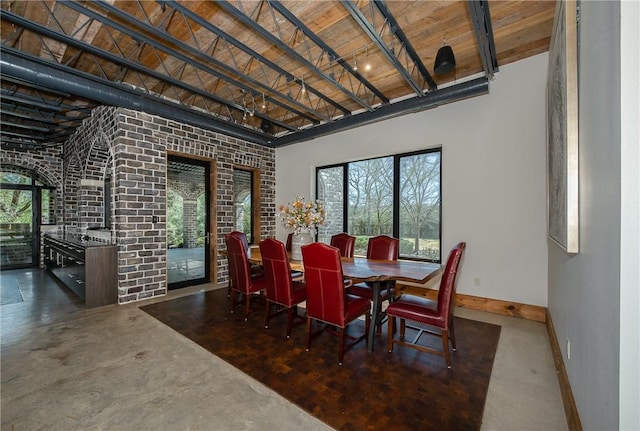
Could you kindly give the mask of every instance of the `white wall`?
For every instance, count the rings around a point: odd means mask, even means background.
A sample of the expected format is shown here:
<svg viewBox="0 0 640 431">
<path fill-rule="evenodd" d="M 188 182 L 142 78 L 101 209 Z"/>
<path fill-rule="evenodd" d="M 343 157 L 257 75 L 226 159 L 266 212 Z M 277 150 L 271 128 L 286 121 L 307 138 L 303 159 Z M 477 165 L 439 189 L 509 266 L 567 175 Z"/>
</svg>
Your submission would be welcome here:
<svg viewBox="0 0 640 431">
<path fill-rule="evenodd" d="M 631 2 L 602 2 L 582 1 L 581 5 L 579 65 L 580 254 L 568 256 L 552 244 L 549 245 L 549 308 L 564 357 L 565 364 L 584 430 L 640 429 L 639 400 L 638 347 L 640 328 L 638 317 L 639 264 L 638 209 L 640 186 L 638 182 L 638 100 L 640 95 L 638 85 L 638 45 L 639 7 Z M 566 339 L 571 341 L 571 358 L 567 358 Z M 625 21 L 626 35 L 621 30 L 621 15 Z"/>
<path fill-rule="evenodd" d="M 640 73 L 640 50 L 637 45 L 640 40 L 640 2 L 634 1 L 621 2 L 621 117 L 621 157 L 622 161 L 621 176 L 621 271 L 620 316 L 620 429 L 629 430 L 640 430 L 640 366 L 640 257 Z"/>
<path fill-rule="evenodd" d="M 443 256 L 445 260 L 449 249 L 458 241 L 467 241 L 467 248 L 459 277 L 458 292 L 466 294 L 543 306 L 547 305 L 546 185 L 545 174 L 545 90 L 547 70 L 547 55 L 543 54 L 502 67 L 490 84 L 490 94 L 362 127 L 282 148 L 276 149 L 276 201 L 280 204 L 287 203 L 296 195 L 313 196 L 315 191 L 315 168 L 319 166 L 434 147 L 442 146 Z M 276 235 L 283 240 L 286 232 L 280 227 Z M 480 278 L 480 286 L 473 286 L 475 277 Z"/>
</svg>

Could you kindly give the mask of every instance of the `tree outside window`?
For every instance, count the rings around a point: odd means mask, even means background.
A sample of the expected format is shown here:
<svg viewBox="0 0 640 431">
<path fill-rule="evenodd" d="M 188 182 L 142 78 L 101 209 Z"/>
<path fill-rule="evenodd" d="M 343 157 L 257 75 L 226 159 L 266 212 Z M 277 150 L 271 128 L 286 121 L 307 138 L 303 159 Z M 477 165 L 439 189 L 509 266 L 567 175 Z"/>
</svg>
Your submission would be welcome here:
<svg viewBox="0 0 640 431">
<path fill-rule="evenodd" d="M 441 204 L 441 151 L 437 149 L 365 160 L 317 168 L 317 197 L 323 202 L 327 216 L 327 223 L 319 230 L 318 239 L 328 243 L 331 235 L 345 230 L 356 237 L 355 255 L 365 255 L 369 237 L 384 234 L 400 238 L 400 257 L 440 262 Z"/>
</svg>

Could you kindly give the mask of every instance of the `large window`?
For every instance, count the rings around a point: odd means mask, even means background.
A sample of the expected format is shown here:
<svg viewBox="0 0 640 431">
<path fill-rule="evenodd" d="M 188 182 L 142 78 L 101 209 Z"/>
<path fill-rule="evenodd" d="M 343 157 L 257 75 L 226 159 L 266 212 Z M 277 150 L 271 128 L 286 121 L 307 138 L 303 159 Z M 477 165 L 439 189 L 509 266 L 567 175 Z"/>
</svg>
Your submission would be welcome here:
<svg viewBox="0 0 640 431">
<path fill-rule="evenodd" d="M 234 200 L 235 219 L 234 226 L 234 230 L 245 233 L 247 239 L 250 244 L 257 243 L 255 238 L 259 238 L 259 232 L 256 236 L 255 209 L 260 207 L 255 204 L 255 197 L 254 190 L 256 182 L 256 176 L 254 171 L 248 169 L 234 168 L 233 172 Z"/>
<path fill-rule="evenodd" d="M 331 235 L 345 231 L 357 237 L 355 255 L 366 255 L 367 240 L 374 235 L 386 234 L 400 239 L 400 257 L 441 262 L 440 244 L 441 228 L 441 150 L 437 149 L 364 160 L 317 168 L 317 196 L 325 206 L 327 222 L 318 228 L 318 240 L 329 243 Z"/>
</svg>

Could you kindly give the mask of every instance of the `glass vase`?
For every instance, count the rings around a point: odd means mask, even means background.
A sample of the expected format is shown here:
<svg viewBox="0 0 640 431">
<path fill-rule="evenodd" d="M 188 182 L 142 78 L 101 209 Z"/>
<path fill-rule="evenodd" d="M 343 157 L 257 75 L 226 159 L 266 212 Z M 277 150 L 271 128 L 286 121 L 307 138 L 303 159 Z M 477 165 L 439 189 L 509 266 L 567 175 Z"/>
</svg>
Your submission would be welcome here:
<svg viewBox="0 0 640 431">
<path fill-rule="evenodd" d="M 294 234 L 292 238 L 291 249 L 291 256 L 292 260 L 298 261 L 302 260 L 301 247 L 304 245 L 310 244 L 314 242 L 313 236 L 309 231 L 304 231 L 297 234 Z"/>
</svg>

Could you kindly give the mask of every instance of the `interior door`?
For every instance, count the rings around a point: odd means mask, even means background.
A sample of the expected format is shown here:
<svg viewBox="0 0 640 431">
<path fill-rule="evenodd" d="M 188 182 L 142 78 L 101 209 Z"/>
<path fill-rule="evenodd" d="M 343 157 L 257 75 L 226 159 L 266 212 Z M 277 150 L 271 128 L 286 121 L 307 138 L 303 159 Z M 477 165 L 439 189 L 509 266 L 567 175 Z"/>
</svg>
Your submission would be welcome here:
<svg viewBox="0 0 640 431">
<path fill-rule="evenodd" d="M 26 267 L 33 265 L 36 260 L 37 252 L 34 239 L 34 194 L 33 189 L 24 187 L 8 185 L 0 188 L 0 228 L 0 265 L 2 269 Z"/>
<path fill-rule="evenodd" d="M 210 282 L 210 216 L 209 212 L 210 204 L 210 161 L 193 159 L 172 155 L 168 157 L 167 179 L 167 224 L 168 286 L 170 290 Z"/>
</svg>

